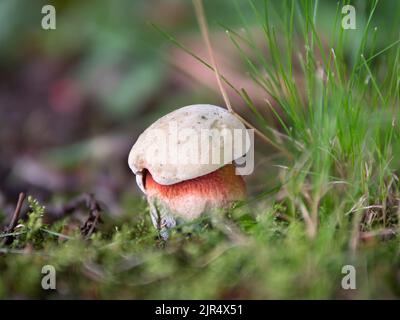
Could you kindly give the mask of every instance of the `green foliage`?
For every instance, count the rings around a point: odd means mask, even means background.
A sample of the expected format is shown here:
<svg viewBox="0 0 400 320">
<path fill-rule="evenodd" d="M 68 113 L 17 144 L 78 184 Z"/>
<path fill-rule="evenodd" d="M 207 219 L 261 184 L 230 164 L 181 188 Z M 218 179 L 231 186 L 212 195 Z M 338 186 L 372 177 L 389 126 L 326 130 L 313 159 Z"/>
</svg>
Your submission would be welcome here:
<svg viewBox="0 0 400 320">
<path fill-rule="evenodd" d="M 28 219 L 26 223 L 22 225 L 22 231 L 27 233 L 26 234 L 26 240 L 29 241 L 33 239 L 37 236 L 41 229 L 43 225 L 43 224 L 42 220 L 45 209 L 45 207 L 40 205 L 38 201 L 30 196 L 29 195 L 28 200 L 29 208 L 31 212 L 28 215 Z"/>
<path fill-rule="evenodd" d="M 42 244 L 43 240 L 43 233 L 42 231 L 45 227 L 42 220 L 45 209 L 44 207 L 40 205 L 38 201 L 30 196 L 28 198 L 29 212 L 26 221 L 22 220 L 19 220 L 19 223 L 16 228 L 17 232 L 17 237 L 12 244 L 16 247 L 23 247 L 25 243 L 29 243 L 35 246 Z"/>
<path fill-rule="evenodd" d="M 240 229 L 246 243 L 232 243 L 228 236 L 204 219 L 187 224 L 172 233 L 166 247 L 160 247 L 147 212 L 135 209 L 135 218 L 125 222 L 126 217 L 113 221 L 114 229 L 106 233 L 98 232 L 87 242 L 77 233 L 66 239 L 61 237 L 54 241 L 54 234 L 45 233 L 41 221 L 43 209 L 36 200 L 30 199 L 31 213 L 23 229 L 28 233 L 19 236 L 14 249 L 9 249 L 7 258 L 0 261 L 0 297 L 114 298 L 191 298 L 195 299 L 234 298 L 358 298 L 395 297 L 399 292 L 400 288 L 394 279 L 393 271 L 398 263 L 398 239 L 384 243 L 378 242 L 362 246 L 360 251 L 352 252 L 348 246 L 348 234 L 334 227 L 334 219 L 329 219 L 322 224 L 316 239 L 310 240 L 305 232 L 303 222 L 294 220 L 290 224 L 280 219 L 280 213 L 286 209 L 281 202 L 261 210 L 245 207 L 231 210 L 230 217 Z M 53 265 L 57 271 L 57 291 L 46 291 L 41 289 L 41 267 L 47 264 Z M 349 292 L 341 289 L 342 267 L 348 263 L 357 267 L 357 290 Z M 35 242 L 35 250 L 27 249 Z"/>
</svg>

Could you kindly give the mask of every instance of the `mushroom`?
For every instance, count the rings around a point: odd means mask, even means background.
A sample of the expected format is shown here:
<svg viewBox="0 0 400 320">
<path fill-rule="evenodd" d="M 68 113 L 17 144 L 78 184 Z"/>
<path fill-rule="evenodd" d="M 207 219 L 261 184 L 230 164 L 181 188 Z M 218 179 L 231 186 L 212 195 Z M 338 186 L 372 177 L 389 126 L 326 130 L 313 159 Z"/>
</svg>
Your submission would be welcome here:
<svg viewBox="0 0 400 320">
<path fill-rule="evenodd" d="M 137 184 L 147 198 L 153 224 L 160 232 L 163 239 L 168 239 L 168 229 L 175 226 L 178 221 L 185 221 L 195 219 L 204 213 L 227 208 L 235 201 L 244 198 L 246 193 L 245 183 L 242 177 L 238 172 L 235 161 L 243 157 L 249 150 L 249 136 L 243 123 L 234 115 L 225 109 L 214 105 L 198 104 L 180 108 L 162 117 L 145 130 L 138 138 L 130 152 L 128 162 L 130 168 L 136 176 Z"/>
</svg>

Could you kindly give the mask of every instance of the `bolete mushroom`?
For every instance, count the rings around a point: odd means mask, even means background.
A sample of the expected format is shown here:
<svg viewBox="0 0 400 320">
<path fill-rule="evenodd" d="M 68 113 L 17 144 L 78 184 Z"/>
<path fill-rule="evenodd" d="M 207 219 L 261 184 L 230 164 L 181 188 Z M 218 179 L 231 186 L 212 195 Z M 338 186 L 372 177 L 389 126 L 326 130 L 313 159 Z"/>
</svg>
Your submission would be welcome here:
<svg viewBox="0 0 400 320">
<path fill-rule="evenodd" d="M 212 105 L 197 104 L 184 107 L 165 115 L 150 126 L 140 135 L 130 151 L 128 162 L 129 166 L 135 175 L 137 184 L 146 195 L 153 224 L 160 232 L 165 240 L 168 236 L 168 229 L 175 226 L 177 220 L 191 220 L 197 218 L 203 213 L 228 208 L 233 201 L 243 199 L 246 193 L 245 183 L 242 176 L 238 174 L 235 161 L 244 156 L 250 146 L 246 128 L 240 120 L 226 109 Z"/>
</svg>

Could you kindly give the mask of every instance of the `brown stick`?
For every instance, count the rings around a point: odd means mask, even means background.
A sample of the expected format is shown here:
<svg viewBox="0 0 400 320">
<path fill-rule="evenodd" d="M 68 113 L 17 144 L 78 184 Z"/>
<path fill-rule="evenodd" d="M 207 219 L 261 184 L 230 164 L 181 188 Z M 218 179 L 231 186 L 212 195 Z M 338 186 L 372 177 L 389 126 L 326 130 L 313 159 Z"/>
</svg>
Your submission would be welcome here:
<svg viewBox="0 0 400 320">
<path fill-rule="evenodd" d="M 88 207 L 89 211 L 89 216 L 82 227 L 81 228 L 81 232 L 85 237 L 87 240 L 93 233 L 97 225 L 100 221 L 100 215 L 101 209 L 99 205 L 92 194 L 90 194 L 86 196 L 86 206 Z"/>
<path fill-rule="evenodd" d="M 25 193 L 20 193 L 19 195 L 17 204 L 8 227 L 5 228 L 4 233 L 12 233 L 14 230 L 18 222 L 20 215 L 21 210 L 26 196 Z M 3 241 L 3 245 L 8 245 L 12 242 L 13 238 L 13 236 L 9 235 L 11 236 L 6 236 Z"/>
</svg>

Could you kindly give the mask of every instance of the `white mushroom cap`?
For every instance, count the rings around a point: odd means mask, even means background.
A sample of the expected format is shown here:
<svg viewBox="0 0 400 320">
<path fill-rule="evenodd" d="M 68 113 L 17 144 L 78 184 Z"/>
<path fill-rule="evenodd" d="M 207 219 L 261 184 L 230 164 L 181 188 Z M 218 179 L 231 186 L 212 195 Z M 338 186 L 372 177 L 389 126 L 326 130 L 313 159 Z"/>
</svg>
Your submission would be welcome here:
<svg viewBox="0 0 400 320">
<path fill-rule="evenodd" d="M 147 169 L 158 184 L 169 185 L 208 174 L 243 156 L 250 149 L 250 140 L 244 124 L 234 115 L 225 109 L 214 105 L 199 104 L 183 107 L 164 116 L 155 122 L 140 135 L 130 152 L 128 162 L 131 169 L 137 175 Z M 144 189 L 139 177 L 137 177 L 138 183 L 142 190 Z"/>
</svg>

